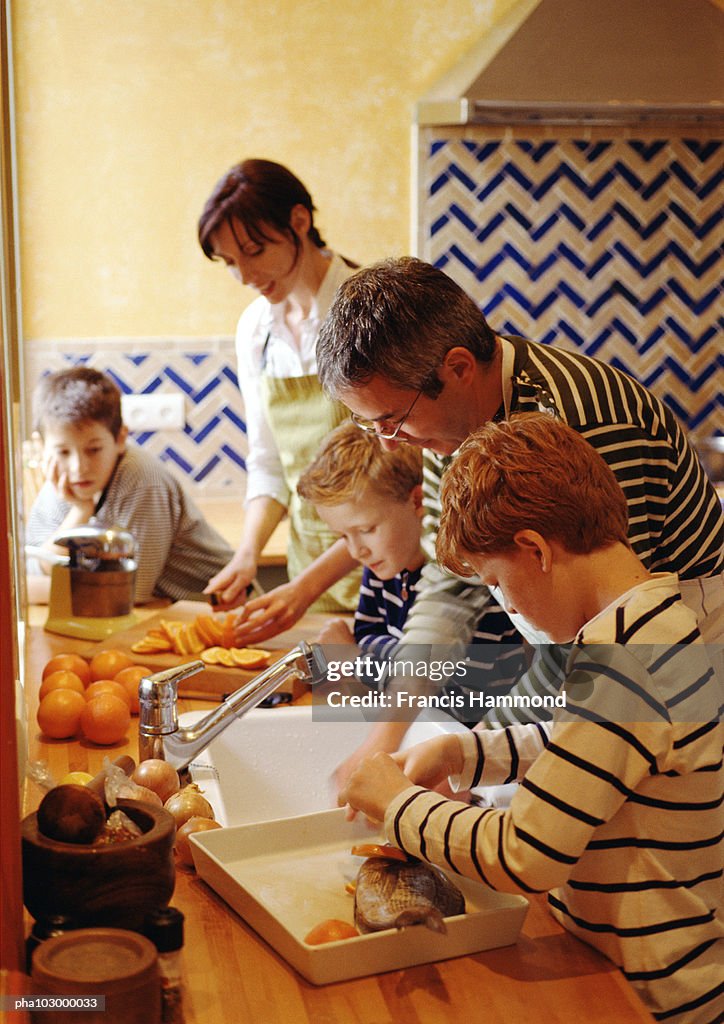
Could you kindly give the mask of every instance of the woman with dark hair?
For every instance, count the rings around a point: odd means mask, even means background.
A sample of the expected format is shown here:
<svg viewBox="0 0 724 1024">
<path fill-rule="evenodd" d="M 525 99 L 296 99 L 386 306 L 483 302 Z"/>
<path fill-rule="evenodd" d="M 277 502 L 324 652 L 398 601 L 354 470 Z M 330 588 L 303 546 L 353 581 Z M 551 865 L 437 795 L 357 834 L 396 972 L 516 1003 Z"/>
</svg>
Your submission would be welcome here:
<svg viewBox="0 0 724 1024">
<path fill-rule="evenodd" d="M 327 248 L 314 223 L 315 206 L 307 189 L 286 167 L 268 160 L 249 159 L 232 167 L 216 186 L 201 214 L 198 231 L 200 245 L 208 258 L 224 262 L 238 281 L 259 291 L 259 297 L 242 313 L 237 327 L 236 342 L 240 388 L 244 399 L 248 441 L 246 512 L 241 542 L 230 563 L 209 581 L 206 591 L 215 593 L 221 609 L 243 604 L 248 587 L 256 575 L 259 556 L 276 525 L 289 513 L 288 577 L 298 581 L 284 600 L 285 614 L 306 568 L 336 540 L 296 492 L 297 478 L 311 461 L 322 439 L 349 414 L 344 406 L 326 397 L 318 381 L 315 349 L 318 331 L 339 285 L 353 273 L 356 266 Z M 359 582 L 356 573 L 352 579 L 344 578 L 322 596 L 313 608 L 326 611 L 352 610 L 356 605 Z M 330 567 L 330 583 L 335 581 L 355 565 L 340 545 L 339 560 Z"/>
</svg>

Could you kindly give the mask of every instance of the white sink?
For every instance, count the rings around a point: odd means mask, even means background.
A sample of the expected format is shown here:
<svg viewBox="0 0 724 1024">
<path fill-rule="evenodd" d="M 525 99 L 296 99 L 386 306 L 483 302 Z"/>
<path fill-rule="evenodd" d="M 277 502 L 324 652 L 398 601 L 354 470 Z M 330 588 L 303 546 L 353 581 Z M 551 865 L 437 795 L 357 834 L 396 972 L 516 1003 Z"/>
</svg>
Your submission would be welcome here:
<svg viewBox="0 0 724 1024">
<path fill-rule="evenodd" d="M 196 759 L 190 767 L 192 777 L 214 808 L 217 820 L 224 825 L 231 826 L 290 817 L 327 809 L 337 805 L 330 779 L 334 770 L 361 742 L 371 727 L 366 721 L 320 721 L 320 708 L 315 709 L 314 719 L 310 705 L 254 710 L 233 722 Z M 405 747 L 446 731 L 465 731 L 465 727 L 452 719 L 443 722 L 427 720 L 422 716 L 411 725 L 405 738 Z M 180 717 L 180 725 L 190 725 L 202 718 L 205 712 L 188 712 Z"/>
</svg>

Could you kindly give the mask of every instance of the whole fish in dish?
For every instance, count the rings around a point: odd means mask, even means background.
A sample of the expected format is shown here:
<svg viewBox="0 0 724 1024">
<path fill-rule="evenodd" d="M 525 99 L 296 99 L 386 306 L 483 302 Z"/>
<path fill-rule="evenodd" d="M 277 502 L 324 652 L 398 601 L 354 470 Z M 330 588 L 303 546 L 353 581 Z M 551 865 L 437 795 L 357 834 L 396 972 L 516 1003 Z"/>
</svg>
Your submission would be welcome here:
<svg viewBox="0 0 724 1024">
<path fill-rule="evenodd" d="M 400 929 L 412 925 L 423 925 L 436 932 L 447 933 L 444 917 L 464 913 L 465 901 L 462 893 L 441 870 L 420 860 L 408 857 L 397 850 L 393 857 L 382 855 L 370 856 L 360 867 L 355 888 L 354 921 L 361 934 L 392 928 Z"/>
</svg>

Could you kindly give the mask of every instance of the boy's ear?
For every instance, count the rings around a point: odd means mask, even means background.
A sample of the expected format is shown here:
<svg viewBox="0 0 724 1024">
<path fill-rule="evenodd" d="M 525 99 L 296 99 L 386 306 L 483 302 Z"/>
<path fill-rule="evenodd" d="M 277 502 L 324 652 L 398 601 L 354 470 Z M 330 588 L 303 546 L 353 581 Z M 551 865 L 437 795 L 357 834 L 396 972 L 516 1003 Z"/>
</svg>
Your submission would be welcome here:
<svg viewBox="0 0 724 1024">
<path fill-rule="evenodd" d="M 553 552 L 550 545 L 541 534 L 536 531 L 528 529 L 518 530 L 513 538 L 515 545 L 521 552 L 533 557 L 542 572 L 546 573 L 550 572 L 553 562 Z"/>
<path fill-rule="evenodd" d="M 423 504 L 423 490 L 421 484 L 417 484 L 412 489 L 410 493 L 410 498 L 412 501 L 415 512 L 421 517 L 424 513 Z"/>
<path fill-rule="evenodd" d="M 128 437 L 129 429 L 126 424 L 122 424 L 116 439 L 116 444 L 119 450 L 125 450 L 125 445 Z"/>
</svg>

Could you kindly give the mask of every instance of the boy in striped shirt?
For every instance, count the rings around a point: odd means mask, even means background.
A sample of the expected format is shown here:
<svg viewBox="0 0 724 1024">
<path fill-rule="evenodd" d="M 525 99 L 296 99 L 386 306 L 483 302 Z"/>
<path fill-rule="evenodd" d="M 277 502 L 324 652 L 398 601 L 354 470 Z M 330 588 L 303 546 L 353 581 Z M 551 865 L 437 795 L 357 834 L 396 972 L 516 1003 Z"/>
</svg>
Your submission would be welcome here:
<svg viewBox="0 0 724 1024">
<path fill-rule="evenodd" d="M 339 799 L 384 824 L 388 838 L 407 852 L 510 893 L 548 892 L 551 910 L 563 925 L 617 963 L 657 1020 L 683 1024 L 712 1024 L 724 1014 L 724 921 L 722 917 L 722 679 L 716 677 L 693 612 L 682 602 L 676 573 L 648 571 L 629 544 L 626 499 L 607 463 L 574 430 L 544 414 L 529 414 L 490 424 L 468 437 L 444 477 L 437 551 L 441 564 L 460 574 L 478 573 L 484 583 L 500 588 L 509 611 L 518 611 L 558 643 L 572 643 L 564 687 L 568 706 L 549 722 L 443 736 L 392 756 L 382 752 L 360 763 Z M 445 799 L 428 789 L 447 778 L 458 789 L 522 780 L 509 809 L 480 808 Z"/>
<path fill-rule="evenodd" d="M 300 496 L 313 504 L 320 519 L 344 540 L 352 557 L 364 566 L 353 632 L 344 618 L 331 619 L 319 635 L 319 642 L 327 644 L 357 644 L 365 655 L 384 661 L 391 657 L 402 635 L 402 628 L 415 596 L 425 558 L 421 543 L 422 523 L 422 459 L 419 450 L 404 447 L 392 452 L 384 451 L 375 437 L 358 430 L 351 421 L 346 421 L 328 435 L 313 461 L 300 478 L 297 489 Z"/>
</svg>

